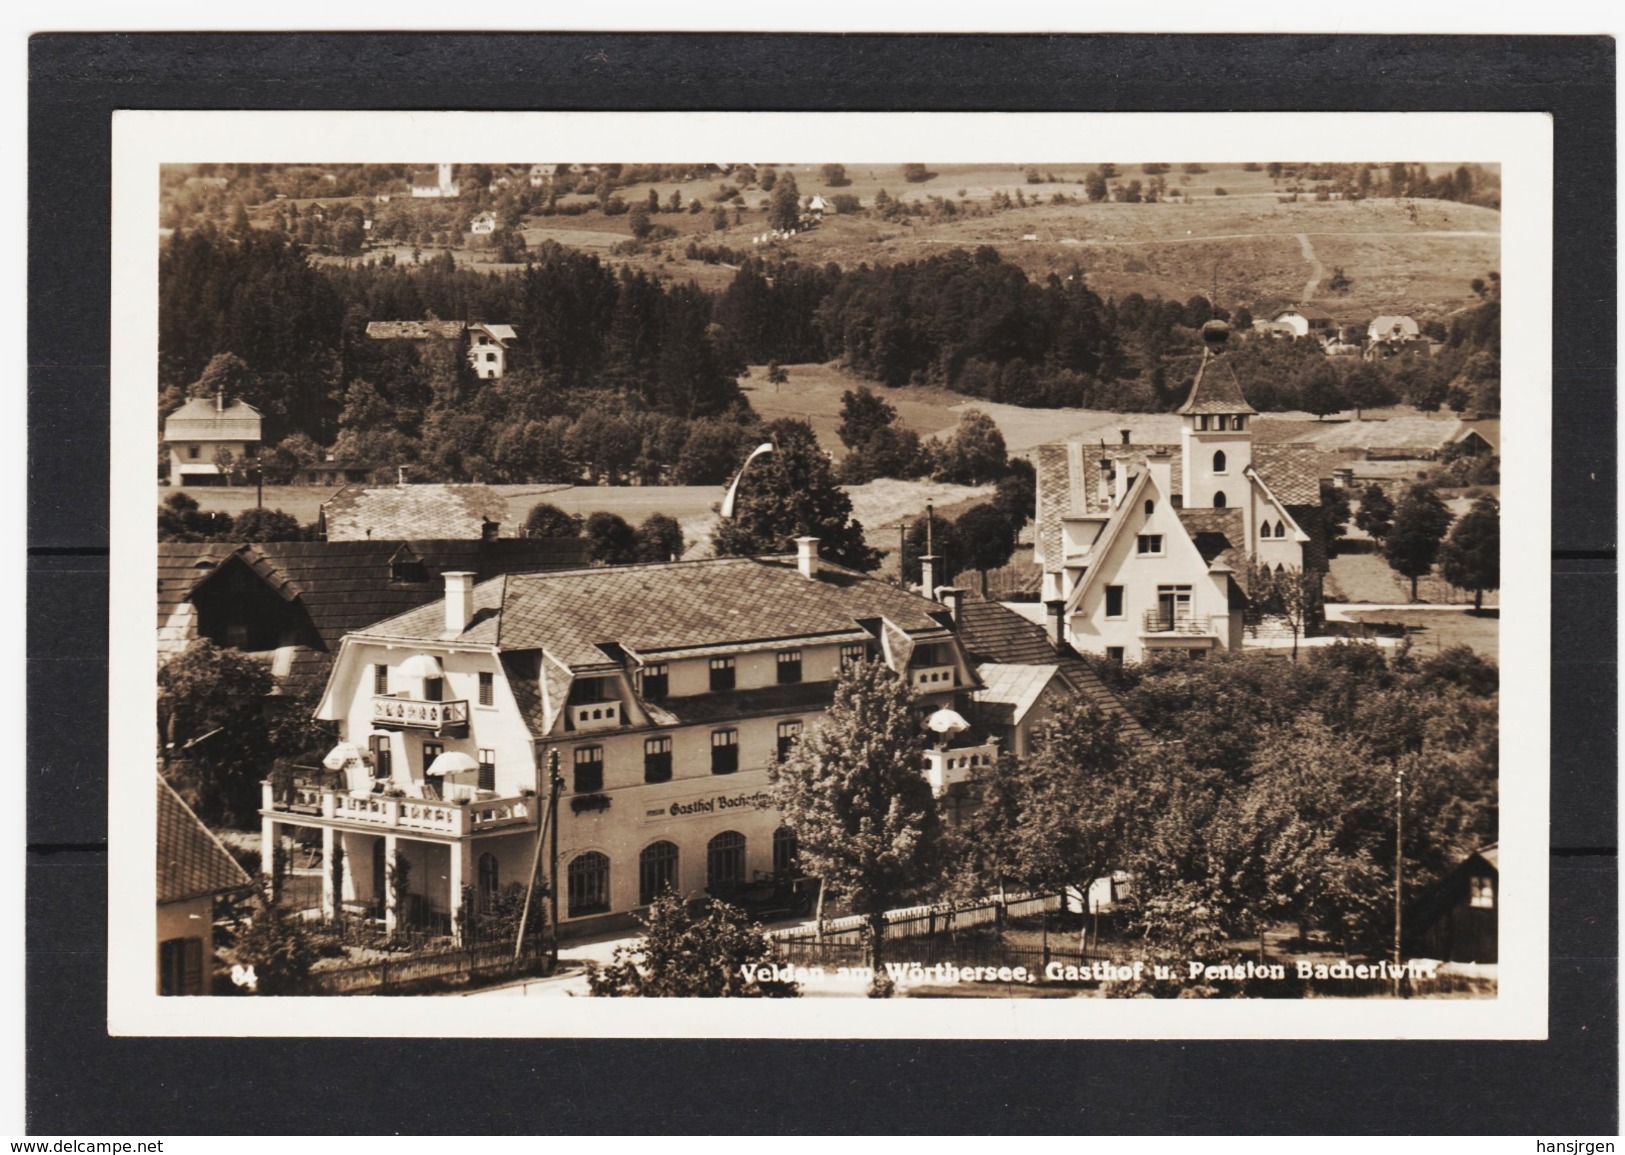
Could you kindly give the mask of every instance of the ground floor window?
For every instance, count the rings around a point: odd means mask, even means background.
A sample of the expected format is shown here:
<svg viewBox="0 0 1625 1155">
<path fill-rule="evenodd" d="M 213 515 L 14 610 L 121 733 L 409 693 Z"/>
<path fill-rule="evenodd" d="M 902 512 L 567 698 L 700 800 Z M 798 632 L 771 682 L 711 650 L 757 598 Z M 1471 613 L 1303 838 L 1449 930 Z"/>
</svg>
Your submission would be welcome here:
<svg viewBox="0 0 1625 1155">
<path fill-rule="evenodd" d="M 573 917 L 606 912 L 610 909 L 609 888 L 609 858 L 599 852 L 585 852 L 572 860 L 567 869 L 568 916 Z"/>
<path fill-rule="evenodd" d="M 798 852 L 798 843 L 795 833 L 787 827 L 780 826 L 773 834 L 773 869 L 776 874 L 787 874 L 795 869 Z"/>
<path fill-rule="evenodd" d="M 648 846 L 641 852 L 639 863 L 640 885 L 640 904 L 649 905 L 666 889 L 678 890 L 678 873 L 679 849 L 673 842 L 661 841 Z"/>
<path fill-rule="evenodd" d="M 746 837 L 736 831 L 725 831 L 712 838 L 707 844 L 707 889 L 714 889 L 740 883 L 745 881 L 745 863 Z"/>
<path fill-rule="evenodd" d="M 483 913 L 490 911 L 499 888 L 499 869 L 497 857 L 489 852 L 481 855 L 478 864 L 478 884 L 479 910 Z"/>
<path fill-rule="evenodd" d="M 199 937 L 170 939 L 160 944 L 160 957 L 159 994 L 167 996 L 204 994 L 203 963 L 203 940 Z"/>
</svg>

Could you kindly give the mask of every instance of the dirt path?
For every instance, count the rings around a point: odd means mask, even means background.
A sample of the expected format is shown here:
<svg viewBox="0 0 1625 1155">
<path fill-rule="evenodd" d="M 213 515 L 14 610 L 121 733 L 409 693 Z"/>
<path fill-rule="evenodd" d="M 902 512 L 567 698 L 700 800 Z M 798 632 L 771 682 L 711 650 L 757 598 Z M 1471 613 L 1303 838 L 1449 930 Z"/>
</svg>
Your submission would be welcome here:
<svg viewBox="0 0 1625 1155">
<path fill-rule="evenodd" d="M 1324 271 L 1322 266 L 1316 255 L 1311 242 L 1307 233 L 1300 232 L 1296 234 L 1303 256 L 1311 265 L 1311 274 L 1301 298 L 1301 303 L 1307 303 L 1312 300 L 1317 290 Z"/>
</svg>

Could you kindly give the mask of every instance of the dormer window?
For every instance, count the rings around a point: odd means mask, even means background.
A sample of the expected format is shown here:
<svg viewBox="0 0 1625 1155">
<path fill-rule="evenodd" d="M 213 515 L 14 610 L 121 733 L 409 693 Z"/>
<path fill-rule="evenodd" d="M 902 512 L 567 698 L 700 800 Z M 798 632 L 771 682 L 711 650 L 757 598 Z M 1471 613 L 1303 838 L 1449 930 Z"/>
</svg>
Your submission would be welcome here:
<svg viewBox="0 0 1625 1155">
<path fill-rule="evenodd" d="M 574 705 L 599 703 L 613 700 L 613 696 L 608 692 L 607 679 L 599 678 L 578 678 L 571 685 L 568 697 L 569 703 Z"/>
</svg>

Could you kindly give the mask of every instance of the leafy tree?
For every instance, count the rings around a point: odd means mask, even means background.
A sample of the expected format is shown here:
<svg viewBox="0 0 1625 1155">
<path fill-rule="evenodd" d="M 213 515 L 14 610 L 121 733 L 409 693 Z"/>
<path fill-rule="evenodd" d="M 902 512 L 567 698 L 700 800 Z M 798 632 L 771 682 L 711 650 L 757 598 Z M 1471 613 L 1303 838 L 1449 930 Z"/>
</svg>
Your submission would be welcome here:
<svg viewBox="0 0 1625 1155">
<path fill-rule="evenodd" d="M 1008 460 L 1008 473 L 997 481 L 993 502 L 1018 530 L 1036 516 L 1036 471 L 1031 461 L 1024 457 L 1013 457 Z"/>
<path fill-rule="evenodd" d="M 189 397 L 213 399 L 222 393 L 227 404 L 239 399 L 244 399 L 256 392 L 257 378 L 244 360 L 232 352 L 218 353 L 211 358 L 200 376 L 188 389 Z"/>
<path fill-rule="evenodd" d="M 1382 486 L 1372 481 L 1360 494 L 1360 510 L 1355 515 L 1355 525 L 1374 539 L 1380 544 L 1387 536 L 1393 524 L 1394 507 Z"/>
<path fill-rule="evenodd" d="M 259 787 L 268 747 L 263 705 L 274 684 L 267 664 L 234 649 L 220 648 L 207 639 L 198 639 L 167 661 L 158 671 L 159 758 L 164 770 L 203 820 L 212 823 L 253 823 L 259 807 Z"/>
<path fill-rule="evenodd" d="M 1106 177 L 1099 168 L 1086 175 L 1084 185 L 1086 194 L 1091 202 L 1098 203 L 1105 201 L 1109 194 Z"/>
<path fill-rule="evenodd" d="M 1438 557 L 1441 544 L 1452 520 L 1451 515 L 1433 488 L 1423 483 L 1410 487 L 1400 503 L 1391 528 L 1383 544 L 1383 554 L 1391 568 L 1411 581 L 1411 601 L 1417 601 L 1417 579 L 1430 573 Z"/>
<path fill-rule="evenodd" d="M 1320 497 L 1320 508 L 1318 512 L 1318 527 L 1325 547 L 1328 560 L 1338 556 L 1351 514 L 1348 491 L 1323 478 L 1319 483 Z M 1304 526 L 1306 532 L 1313 536 L 1317 528 L 1311 523 Z"/>
<path fill-rule="evenodd" d="M 1441 575 L 1456 587 L 1473 591 L 1475 612 L 1482 613 L 1483 591 L 1498 589 L 1500 576 L 1499 507 L 1492 497 L 1484 496 L 1453 527 L 1440 552 L 1439 559 Z"/>
<path fill-rule="evenodd" d="M 685 547 L 682 530 L 676 519 L 660 513 L 654 513 L 638 526 L 634 536 L 634 546 L 635 560 L 642 562 L 667 562 L 681 557 Z"/>
<path fill-rule="evenodd" d="M 1261 611 L 1279 616 L 1293 633 L 1292 660 L 1297 661 L 1299 640 L 1320 617 L 1322 602 L 1322 575 L 1316 571 L 1289 567 L 1278 572 L 1262 561 L 1253 558 L 1249 564 L 1248 598 L 1251 603 Z"/>
<path fill-rule="evenodd" d="M 317 949 L 304 928 L 302 919 L 285 911 L 275 903 L 264 903 L 254 914 L 249 927 L 239 938 L 235 948 L 236 963 L 254 968 L 256 994 L 272 996 L 298 994 L 317 958 Z"/>
<path fill-rule="evenodd" d="M 853 390 L 848 390 L 842 393 L 841 419 L 837 433 L 843 445 L 850 449 L 856 449 L 881 429 L 892 424 L 898 417 L 896 408 L 865 385 Z"/>
<path fill-rule="evenodd" d="M 923 772 L 923 736 L 914 712 L 915 698 L 905 681 L 882 662 L 860 662 L 850 667 L 837 682 L 833 704 L 818 724 L 808 730 L 783 763 L 769 766 L 773 804 L 797 836 L 801 865 L 845 898 L 849 909 L 867 920 L 871 964 L 879 977 L 884 973 L 885 912 L 934 891 L 943 877 L 942 836 L 935 800 Z"/>
<path fill-rule="evenodd" d="M 637 560 L 637 537 L 631 526 L 617 514 L 599 510 L 589 515 L 585 523 L 585 535 L 591 544 L 590 552 L 594 562 L 606 565 L 618 565 L 630 563 Z"/>
<path fill-rule="evenodd" d="M 944 448 L 939 473 L 944 480 L 972 485 L 994 481 L 1005 473 L 1008 463 L 1006 445 L 1002 434 L 994 420 L 980 410 L 968 409 L 962 413 L 958 427 Z"/>
<path fill-rule="evenodd" d="M 775 441 L 776 451 L 753 460 L 740 486 L 733 517 L 722 519 L 713 532 L 713 544 L 719 556 L 744 556 L 793 553 L 795 537 L 814 536 L 820 539 L 819 555 L 836 563 L 868 573 L 879 567 L 880 553 L 866 544 L 862 524 L 851 518 L 851 498 L 836 484 L 830 462 L 807 423 L 784 419 L 768 425 L 766 431 Z"/>
<path fill-rule="evenodd" d="M 714 485 L 726 483 L 738 467 L 742 456 L 740 451 L 741 433 L 738 427 L 721 421 L 705 420 L 691 424 L 673 469 L 673 483 L 680 485 Z"/>
<path fill-rule="evenodd" d="M 589 991 L 593 997 L 794 997 L 800 994 L 797 984 L 747 976 L 746 967 L 768 965 L 774 960 L 773 948 L 759 927 L 740 909 L 705 896 L 692 907 L 670 888 L 659 895 L 643 917 L 644 933 L 633 946 L 617 946 L 610 964 L 587 963 Z"/>
<path fill-rule="evenodd" d="M 964 564 L 979 571 L 981 592 L 983 599 L 988 598 L 987 571 L 1008 564 L 1014 552 L 1016 528 L 1004 512 L 994 504 L 980 504 L 972 507 L 959 517 L 954 526 Z"/>
<path fill-rule="evenodd" d="M 829 187 L 844 187 L 850 185 L 851 181 L 847 176 L 844 166 L 840 164 L 826 164 L 822 166 L 821 173 L 824 184 Z"/>
<path fill-rule="evenodd" d="M 929 455 L 917 434 L 896 424 L 881 427 L 843 460 L 840 470 L 840 480 L 847 484 L 865 484 L 879 477 L 911 479 L 928 472 L 931 464 Z"/>
<path fill-rule="evenodd" d="M 1303 409 L 1316 415 L 1317 420 L 1347 407 L 1348 401 L 1344 394 L 1336 372 L 1328 365 L 1322 364 L 1313 368 L 1302 382 L 1300 390 L 1300 403 Z"/>
<path fill-rule="evenodd" d="M 1356 421 L 1361 419 L 1363 408 L 1391 404 L 1394 399 L 1393 393 L 1380 371 L 1370 364 L 1363 364 L 1353 368 L 1346 376 L 1343 382 L 1343 390 L 1346 402 L 1354 408 Z"/>
<path fill-rule="evenodd" d="M 629 226 L 632 236 L 640 241 L 646 238 L 653 231 L 653 225 L 650 218 L 650 211 L 646 205 L 639 204 L 633 206 L 629 212 Z"/>
<path fill-rule="evenodd" d="M 527 516 L 524 527 L 524 536 L 528 538 L 574 538 L 582 535 L 582 519 L 565 511 L 552 503 L 541 502 L 532 507 Z"/>
<path fill-rule="evenodd" d="M 901 166 L 901 174 L 904 180 L 909 183 L 921 183 L 929 180 L 938 174 L 928 171 L 924 164 L 916 163 L 906 163 Z"/>
<path fill-rule="evenodd" d="M 800 195 L 793 174 L 786 172 L 779 177 L 772 191 L 769 212 L 769 219 L 772 227 L 784 231 L 792 231 L 800 225 Z"/>
<path fill-rule="evenodd" d="M 304 533 L 296 518 L 282 510 L 248 509 L 236 518 L 232 535 L 239 540 L 249 542 L 299 541 L 304 539 Z"/>
<path fill-rule="evenodd" d="M 775 360 L 770 361 L 766 369 L 766 380 L 776 388 L 788 382 L 789 378 L 788 372 Z"/>
</svg>

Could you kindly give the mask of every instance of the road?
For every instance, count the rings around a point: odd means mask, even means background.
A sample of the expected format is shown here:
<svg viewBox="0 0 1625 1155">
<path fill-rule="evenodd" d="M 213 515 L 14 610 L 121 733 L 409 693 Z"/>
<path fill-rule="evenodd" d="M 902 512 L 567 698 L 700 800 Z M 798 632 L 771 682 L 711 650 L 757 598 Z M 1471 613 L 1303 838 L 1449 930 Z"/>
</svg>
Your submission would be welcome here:
<svg viewBox="0 0 1625 1155">
<path fill-rule="evenodd" d="M 1297 236 L 1303 256 L 1311 264 L 1311 274 L 1300 301 L 1306 304 L 1313 300 L 1323 275 L 1323 267 L 1316 255 L 1308 234 L 1300 232 Z"/>
</svg>

